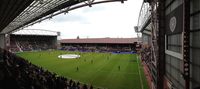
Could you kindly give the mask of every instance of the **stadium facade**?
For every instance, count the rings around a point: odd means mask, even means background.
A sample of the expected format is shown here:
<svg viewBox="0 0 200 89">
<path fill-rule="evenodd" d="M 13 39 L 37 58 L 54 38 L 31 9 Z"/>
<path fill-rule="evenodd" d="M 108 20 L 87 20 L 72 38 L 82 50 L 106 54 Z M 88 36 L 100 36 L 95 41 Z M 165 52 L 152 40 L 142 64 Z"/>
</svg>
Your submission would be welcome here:
<svg viewBox="0 0 200 89">
<path fill-rule="evenodd" d="M 149 84 L 151 87 L 151 89 L 200 89 L 200 63 L 199 58 L 200 49 L 199 51 L 200 45 L 199 35 L 200 31 L 200 1 L 198 0 L 144 0 L 143 4 L 141 8 L 140 15 L 138 19 L 138 25 L 136 29 L 142 33 L 142 39 L 143 45 L 141 55 L 143 62 L 144 66 L 146 66 L 146 71 L 148 75 L 149 80 Z"/>
</svg>

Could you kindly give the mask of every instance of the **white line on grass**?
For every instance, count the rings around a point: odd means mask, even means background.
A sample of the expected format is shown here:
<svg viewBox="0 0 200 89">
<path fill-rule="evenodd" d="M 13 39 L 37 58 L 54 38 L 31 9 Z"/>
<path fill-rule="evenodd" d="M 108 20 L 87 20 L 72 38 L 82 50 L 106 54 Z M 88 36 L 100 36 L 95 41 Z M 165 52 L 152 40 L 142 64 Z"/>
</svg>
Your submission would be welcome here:
<svg viewBox="0 0 200 89">
<path fill-rule="evenodd" d="M 140 68 L 138 60 L 139 60 L 137 55 L 137 61 L 139 74 L 140 78 L 141 88 L 144 89 L 144 88 L 143 85 L 144 87 L 141 75 Z"/>
<path fill-rule="evenodd" d="M 133 75 L 138 75 L 138 73 L 131 73 L 121 72 L 111 72 L 113 73 L 121 73 Z M 109 73 L 112 71 L 97 71 L 100 72 L 104 72 Z"/>
</svg>

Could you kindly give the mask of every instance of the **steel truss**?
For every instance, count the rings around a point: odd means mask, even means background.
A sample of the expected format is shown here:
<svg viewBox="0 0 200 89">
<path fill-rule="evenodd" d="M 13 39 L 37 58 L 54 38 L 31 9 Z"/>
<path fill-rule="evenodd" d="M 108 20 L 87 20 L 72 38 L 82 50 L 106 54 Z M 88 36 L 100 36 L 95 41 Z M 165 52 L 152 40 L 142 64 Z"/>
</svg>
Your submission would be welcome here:
<svg viewBox="0 0 200 89">
<path fill-rule="evenodd" d="M 157 74 L 156 72 L 157 77 L 156 78 L 156 83 L 158 83 L 154 85 L 156 85 L 156 89 L 162 89 L 163 87 L 164 75 L 165 69 L 164 71 L 165 67 L 165 33 L 164 22 L 165 24 L 164 17 L 165 17 L 164 10 L 164 0 L 151 0 L 151 2 L 149 2 L 152 9 L 151 12 L 151 24 L 152 30 L 151 34 L 153 35 L 151 35 L 152 41 L 152 58 L 156 61 L 152 63 L 155 65 L 157 72 L 156 70 Z"/>
<path fill-rule="evenodd" d="M 146 25 L 144 24 L 149 24 L 151 28 L 151 48 L 152 52 L 151 57 L 152 60 L 151 61 L 157 71 L 156 72 L 156 81 L 155 88 L 158 89 L 163 89 L 164 74 L 165 70 L 165 37 L 165 18 L 164 20 L 165 14 L 165 8 L 164 10 L 165 3 L 164 5 L 165 0 L 144 0 L 144 3 L 146 3 L 146 6 L 142 6 L 140 13 L 140 15 L 138 21 L 138 25 L 140 29 L 140 31 L 145 28 Z M 148 3 L 148 7 L 147 5 Z"/>
<path fill-rule="evenodd" d="M 18 29 L 22 29 L 24 28 L 40 22 L 47 19 L 51 19 L 52 17 L 63 13 L 65 14 L 72 10 L 86 6 L 92 7 L 92 5 L 96 4 L 112 2 L 118 2 L 125 3 L 123 2 L 127 0 L 34 0 L 31 4 L 7 26 L 3 29 L 1 33 L 8 33 L 14 31 Z M 54 9 L 57 7 L 64 4 L 66 4 L 66 7 L 64 7 L 61 9 Z M 73 1 L 76 1 L 80 3 L 74 5 L 68 5 L 69 2 L 69 4 Z M 48 12 L 50 11 L 53 10 L 53 12 L 49 13 Z M 47 13 L 49 14 L 44 15 L 42 14 Z"/>
<path fill-rule="evenodd" d="M 145 26 L 150 19 L 151 15 L 151 7 L 149 3 L 145 3 L 145 1 L 142 5 L 142 7 L 141 7 L 138 19 L 138 25 L 137 23 L 138 31 L 142 32 L 140 31 L 144 29 L 143 28 L 147 27 Z"/>
</svg>

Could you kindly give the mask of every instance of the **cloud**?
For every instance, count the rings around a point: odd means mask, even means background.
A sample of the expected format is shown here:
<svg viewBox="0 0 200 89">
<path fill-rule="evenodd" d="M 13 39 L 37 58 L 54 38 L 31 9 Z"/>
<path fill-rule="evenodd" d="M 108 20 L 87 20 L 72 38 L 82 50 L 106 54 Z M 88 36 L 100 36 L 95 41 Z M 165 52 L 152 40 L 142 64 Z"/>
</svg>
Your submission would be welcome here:
<svg viewBox="0 0 200 89">
<path fill-rule="evenodd" d="M 57 16 L 52 19 L 54 22 L 62 23 L 63 22 L 77 22 L 83 24 L 89 24 L 88 20 L 84 17 L 80 15 L 76 14 L 67 14 L 63 15 L 65 14 L 61 14 Z"/>
<path fill-rule="evenodd" d="M 97 5 L 93 5 L 91 8 L 87 6 L 82 8 L 81 8 L 71 11 L 65 15 L 63 14 L 62 14 L 52 18 L 54 19 L 44 21 L 38 24 L 36 24 L 27 28 L 42 29 L 57 31 L 61 31 L 61 38 L 77 38 L 75 37 L 79 36 L 82 38 L 91 37 L 89 38 L 106 37 L 135 37 L 137 36 L 135 32 L 134 31 L 134 26 L 138 25 L 137 24 L 137 21 L 141 5 L 143 0 L 136 0 L 138 1 L 133 0 L 129 0 L 122 4 L 118 2 L 108 3 L 106 3 Z"/>
<path fill-rule="evenodd" d="M 106 10 L 106 8 L 102 6 L 98 6 L 94 5 L 91 7 L 83 7 L 82 12 L 85 13 L 93 13 Z"/>
</svg>

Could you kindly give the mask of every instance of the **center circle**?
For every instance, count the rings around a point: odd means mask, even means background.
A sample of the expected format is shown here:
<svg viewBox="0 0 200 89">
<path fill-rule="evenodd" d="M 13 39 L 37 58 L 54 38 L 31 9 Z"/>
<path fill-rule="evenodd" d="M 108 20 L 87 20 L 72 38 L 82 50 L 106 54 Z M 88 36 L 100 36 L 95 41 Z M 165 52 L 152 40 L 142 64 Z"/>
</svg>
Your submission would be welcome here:
<svg viewBox="0 0 200 89">
<path fill-rule="evenodd" d="M 58 58 L 65 59 L 73 59 L 80 58 L 80 55 L 74 54 L 62 54 L 64 55 L 59 55 Z"/>
</svg>

